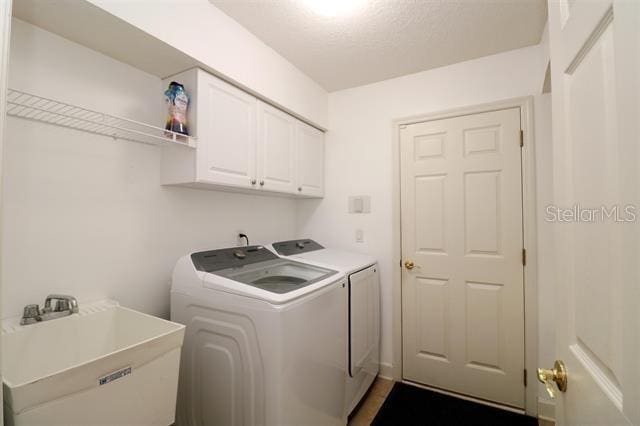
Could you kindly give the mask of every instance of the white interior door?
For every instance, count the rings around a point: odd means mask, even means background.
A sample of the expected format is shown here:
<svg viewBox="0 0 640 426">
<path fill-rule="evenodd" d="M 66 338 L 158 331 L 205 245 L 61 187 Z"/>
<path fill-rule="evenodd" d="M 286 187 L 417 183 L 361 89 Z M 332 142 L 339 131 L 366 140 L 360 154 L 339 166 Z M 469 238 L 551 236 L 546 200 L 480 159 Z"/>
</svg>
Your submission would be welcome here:
<svg viewBox="0 0 640 426">
<path fill-rule="evenodd" d="M 402 279 L 403 378 L 420 383 L 517 407 L 524 408 L 524 322 L 522 203 L 520 128 L 520 108 L 513 108 L 408 125 L 401 129 L 401 202 L 403 274 Z"/>
<path fill-rule="evenodd" d="M 634 218 L 628 213 L 638 214 L 638 132 L 638 40 L 640 33 L 638 1 L 562 1 L 549 1 L 549 24 L 551 49 L 554 152 L 554 210 L 547 210 L 547 219 L 555 222 L 557 278 L 556 322 L 557 326 L 556 356 L 566 364 L 568 379 L 566 393 L 559 393 L 556 415 L 559 425 L 612 425 L 639 424 L 638 391 L 640 360 L 637 352 L 639 323 L 638 306 L 638 222 L 624 222 Z M 561 208 L 576 211 L 578 205 L 583 213 L 561 213 Z M 624 210 L 625 205 L 635 205 L 630 212 Z M 616 206 L 621 210 L 608 217 Z"/>
<path fill-rule="evenodd" d="M 266 190 L 291 193 L 295 192 L 296 167 L 295 148 L 295 129 L 296 119 L 289 115 L 263 102 L 258 101 L 258 151 L 257 149 L 259 187 Z"/>
<path fill-rule="evenodd" d="M 209 182 L 242 187 L 254 187 L 256 176 L 256 118 L 257 100 L 252 96 L 213 76 L 202 72 L 198 84 L 198 143 L 199 179 Z"/>
</svg>

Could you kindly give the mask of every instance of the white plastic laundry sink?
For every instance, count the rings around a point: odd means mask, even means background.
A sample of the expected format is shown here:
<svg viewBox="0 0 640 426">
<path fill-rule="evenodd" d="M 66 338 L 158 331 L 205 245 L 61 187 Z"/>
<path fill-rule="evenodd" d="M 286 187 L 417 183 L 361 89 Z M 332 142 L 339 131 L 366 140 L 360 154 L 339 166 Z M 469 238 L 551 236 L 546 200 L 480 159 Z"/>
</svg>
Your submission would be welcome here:
<svg viewBox="0 0 640 426">
<path fill-rule="evenodd" d="M 2 370 L 4 391 L 5 421 L 10 425 L 95 425 L 99 424 L 130 425 L 171 425 L 174 420 L 180 353 L 184 335 L 184 326 L 105 302 L 93 306 L 81 307 L 80 314 L 30 325 L 4 328 L 2 346 Z"/>
</svg>

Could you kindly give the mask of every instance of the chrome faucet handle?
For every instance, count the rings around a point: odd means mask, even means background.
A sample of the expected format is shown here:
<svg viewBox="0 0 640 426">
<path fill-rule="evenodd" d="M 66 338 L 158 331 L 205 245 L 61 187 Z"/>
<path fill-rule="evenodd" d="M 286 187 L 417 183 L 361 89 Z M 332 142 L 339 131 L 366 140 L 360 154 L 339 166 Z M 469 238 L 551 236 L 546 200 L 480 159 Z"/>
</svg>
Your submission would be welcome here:
<svg viewBox="0 0 640 426">
<path fill-rule="evenodd" d="M 44 308 L 44 312 L 58 312 L 69 311 L 72 313 L 78 313 L 79 311 L 78 303 L 75 297 L 67 295 L 56 294 L 52 294 L 46 297 Z M 52 306 L 52 301 L 56 300 L 55 310 Z"/>
<path fill-rule="evenodd" d="M 70 310 L 70 308 L 68 300 L 62 299 L 58 299 L 60 300 L 57 300 L 55 305 L 54 312 L 61 312 Z"/>
<path fill-rule="evenodd" d="M 36 304 L 30 304 L 25 306 L 23 311 L 23 315 L 20 321 L 21 325 L 31 324 L 37 322 L 41 320 L 41 314 L 39 306 Z"/>
</svg>

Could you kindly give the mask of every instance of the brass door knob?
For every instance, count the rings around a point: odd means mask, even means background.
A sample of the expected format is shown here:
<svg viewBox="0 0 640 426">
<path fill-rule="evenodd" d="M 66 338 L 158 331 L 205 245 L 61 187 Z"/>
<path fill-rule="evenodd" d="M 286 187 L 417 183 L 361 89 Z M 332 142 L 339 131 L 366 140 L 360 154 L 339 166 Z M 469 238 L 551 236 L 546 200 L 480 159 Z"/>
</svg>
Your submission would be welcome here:
<svg viewBox="0 0 640 426">
<path fill-rule="evenodd" d="M 555 383 L 560 392 L 566 392 L 568 379 L 565 364 L 560 360 L 556 360 L 553 369 L 546 369 L 538 368 L 537 372 L 538 380 L 545 385 L 548 393 L 551 398 L 555 398 L 556 393 L 552 383 Z"/>
<path fill-rule="evenodd" d="M 414 267 L 415 266 L 413 261 L 408 260 L 404 262 L 404 265 L 408 270 L 412 270 Z"/>
</svg>

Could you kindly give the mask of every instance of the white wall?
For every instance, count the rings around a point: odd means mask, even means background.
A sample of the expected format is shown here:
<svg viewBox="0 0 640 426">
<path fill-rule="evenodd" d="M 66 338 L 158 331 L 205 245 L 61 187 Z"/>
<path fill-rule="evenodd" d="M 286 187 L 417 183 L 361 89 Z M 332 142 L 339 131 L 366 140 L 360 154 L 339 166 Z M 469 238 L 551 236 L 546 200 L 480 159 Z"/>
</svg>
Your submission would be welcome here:
<svg viewBox="0 0 640 426">
<path fill-rule="evenodd" d="M 7 124 L 5 162 L 2 284 L 2 313 L 5 317 L 19 314 L 26 303 L 42 303 L 47 293 L 60 292 L 78 296 L 80 303 L 107 297 L 148 313 L 164 316 L 168 314 L 170 273 L 176 259 L 190 250 L 235 245 L 238 229 L 247 232 L 254 244 L 295 236 L 295 202 L 288 199 L 165 187 L 160 186 L 160 148 L 137 144 L 10 117 Z M 159 79 L 15 19 L 12 28 L 10 87 L 161 125 L 164 119 L 163 87 Z"/>
<path fill-rule="evenodd" d="M 537 227 L 538 263 L 538 302 L 539 306 L 538 331 L 539 346 L 538 357 L 538 366 L 553 365 L 555 358 L 555 265 L 553 225 L 543 219 L 546 206 L 553 204 L 553 153 L 551 121 L 551 94 L 544 94 L 536 97 L 534 108 L 534 116 L 536 147 L 536 186 L 536 195 L 538 207 Z M 539 386 L 539 398 L 553 404 L 543 386 Z"/>
<path fill-rule="evenodd" d="M 191 56 L 232 80 L 254 91 L 276 103 L 323 127 L 327 126 L 327 92 L 318 84 L 239 24 L 214 6 L 207 0 L 139 0 L 133 1 L 87 0 L 91 3 Z"/>
<path fill-rule="evenodd" d="M 298 213 L 298 235 L 316 238 L 328 245 L 370 253 L 380 261 L 382 290 L 382 337 L 381 360 L 387 364 L 392 364 L 392 268 L 393 256 L 392 231 L 392 123 L 394 119 L 540 93 L 543 74 L 540 57 L 541 46 L 534 46 L 491 56 L 351 89 L 336 92 L 329 94 L 329 128 L 326 151 L 326 197 L 322 200 L 300 201 Z M 347 214 L 347 199 L 348 195 L 371 195 L 371 214 L 351 215 Z M 358 227 L 364 230 L 364 243 L 355 243 L 355 232 Z"/>
<path fill-rule="evenodd" d="M 398 118 L 538 93 L 542 85 L 544 48 L 539 45 L 330 94 L 326 160 L 326 197 L 322 200 L 295 201 L 287 199 L 164 187 L 159 184 L 160 149 L 12 118 L 8 119 L 4 189 L 3 282 L 2 316 L 17 315 L 26 303 L 41 303 L 48 292 L 67 292 L 78 296 L 82 302 L 108 297 L 151 314 L 167 315 L 170 270 L 177 257 L 193 249 L 235 245 L 238 229 L 247 232 L 255 243 L 263 243 L 299 236 L 311 236 L 328 245 L 370 253 L 380 260 L 382 283 L 382 361 L 392 364 L 391 334 L 392 318 L 391 120 Z M 10 87 L 157 124 L 164 119 L 161 81 L 157 78 L 20 21 L 13 21 Z M 550 200 L 551 168 L 549 97 L 535 98 L 538 204 L 543 207 Z M 539 298 L 546 301 L 552 291 L 552 248 L 548 229 L 539 223 Z M 540 303 L 540 365 L 549 365 L 553 354 L 552 305 Z M 347 195 L 372 195 L 372 213 L 368 215 L 347 215 Z M 355 229 L 364 229 L 365 243 L 355 243 Z"/>
<path fill-rule="evenodd" d="M 553 226 L 544 220 L 545 207 L 553 203 L 553 143 L 552 136 L 551 93 L 536 95 L 534 106 L 534 128 L 536 143 L 536 200 L 538 207 L 537 225 L 538 301 L 538 366 L 544 366 L 553 365 L 555 358 L 555 261 L 555 254 L 553 230 Z M 540 93 L 544 87 L 547 68 L 550 62 L 549 30 L 547 24 L 543 32 L 540 44 L 538 83 L 539 90 L 535 93 Z M 548 395 L 541 383 L 538 387 L 539 393 L 539 414 L 548 418 L 554 418 L 553 407 L 555 403 Z"/>
</svg>

